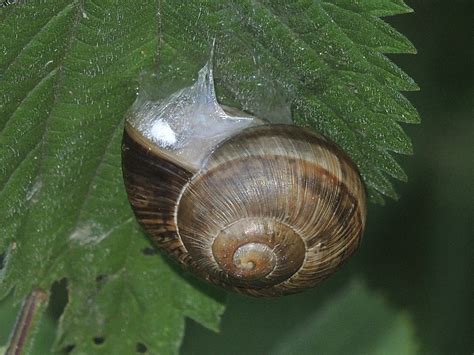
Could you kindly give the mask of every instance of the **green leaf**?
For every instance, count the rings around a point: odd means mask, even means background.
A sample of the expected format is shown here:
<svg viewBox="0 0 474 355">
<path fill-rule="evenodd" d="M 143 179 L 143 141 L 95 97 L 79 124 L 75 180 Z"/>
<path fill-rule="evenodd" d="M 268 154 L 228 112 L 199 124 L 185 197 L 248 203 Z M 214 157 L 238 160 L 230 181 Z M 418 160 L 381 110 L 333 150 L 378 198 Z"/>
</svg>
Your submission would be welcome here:
<svg viewBox="0 0 474 355">
<path fill-rule="evenodd" d="M 51 302 L 48 309 L 43 315 L 39 328 L 33 340 L 33 348 L 30 353 L 33 355 L 42 355 L 51 353 L 51 348 L 57 328 L 57 325 L 51 311 Z M 15 301 L 12 293 L 1 301 L 0 302 L 0 345 L 4 345 L 4 347 L 0 347 L 0 354 L 4 354 L 4 352 L 8 346 L 8 342 L 11 332 L 15 325 L 15 321 L 20 311 L 21 304 Z"/>
<path fill-rule="evenodd" d="M 387 176 L 406 181 L 406 176 L 390 153 L 412 154 L 412 146 L 399 124 L 401 122 L 418 123 L 420 119 L 416 110 L 398 90 L 418 90 L 414 81 L 387 59 L 383 53 L 414 53 L 415 49 L 407 39 L 381 20 L 376 15 L 409 11 L 401 1 L 369 1 L 364 7 L 356 2 L 348 2 L 343 6 L 339 1 L 294 1 L 240 1 L 201 4 L 192 2 L 176 7 L 173 2 L 165 1 L 162 8 L 163 45 L 161 50 L 159 78 L 195 77 L 196 70 L 207 60 L 210 43 L 213 37 L 217 37 L 216 81 L 219 100 L 225 103 L 232 104 L 264 117 L 277 119 L 287 104 L 291 109 L 295 123 L 313 128 L 332 138 L 348 152 L 358 165 L 372 201 L 383 202 L 383 195 L 398 198 Z M 192 36 L 182 28 L 195 30 Z"/>
<path fill-rule="evenodd" d="M 374 354 L 416 354 L 418 347 L 415 338 L 413 325 L 407 315 L 389 307 L 382 297 L 371 292 L 361 283 L 353 283 L 303 323 L 291 330 L 286 337 L 277 341 L 272 354 L 296 354 L 300 355 L 309 354 L 362 354 L 367 355 Z"/>
<path fill-rule="evenodd" d="M 144 256 L 143 251 L 149 249 L 148 242 L 140 236 L 134 223 L 127 221 L 111 233 L 117 233 L 116 238 L 122 240 L 113 240 L 108 237 L 102 245 L 102 253 L 88 252 L 78 248 L 69 258 L 80 261 L 80 264 L 94 264 L 82 278 L 69 278 L 69 294 L 70 304 L 65 311 L 60 328 L 61 337 L 57 348 L 66 348 L 75 343 L 74 351 L 78 353 L 89 354 L 100 351 L 109 354 L 123 353 L 125 348 L 130 353 L 138 349 L 147 349 L 152 353 L 168 354 L 177 352 L 184 332 L 184 317 L 190 317 L 216 332 L 222 307 L 209 299 L 185 279 L 178 276 L 172 267 L 154 254 Z M 87 226 L 78 233 L 90 233 Z"/>
<path fill-rule="evenodd" d="M 154 62 L 158 43 L 156 14 L 158 10 L 156 4 L 147 2 L 116 6 L 115 2 L 103 2 L 98 6 L 91 2 L 54 1 L 39 8 L 32 3 L 8 8 L 2 15 L 2 44 L 10 44 L 4 50 L 8 54 L 2 64 L 2 109 L 1 162 L 2 200 L 8 203 L 1 206 L 1 250 L 6 251 L 0 289 L 4 295 L 14 286 L 16 298 L 21 300 L 34 286 L 48 289 L 55 280 L 67 278 L 69 282 L 69 302 L 60 328 L 58 347 L 75 345 L 78 353 L 87 353 L 95 347 L 108 352 L 113 348 L 133 353 L 137 346 L 144 346 L 152 352 L 176 352 L 183 334 L 184 317 L 190 317 L 210 328 L 217 329 L 220 315 L 223 310 L 222 301 L 203 289 L 192 286 L 157 255 L 149 256 L 142 251 L 150 246 L 135 223 L 122 186 L 120 155 L 123 115 L 134 99 L 135 81 L 141 70 Z M 105 285 L 97 291 L 97 278 L 100 274 Z M 105 340 L 99 347 L 93 340 L 101 337 Z M 19 25 L 32 28 L 30 32 Z"/>
<path fill-rule="evenodd" d="M 0 10 L 0 199 L 0 250 L 3 254 L 3 267 L 0 271 L 0 297 L 14 289 L 16 299 L 24 298 L 35 286 L 46 289 L 56 280 L 68 278 L 69 302 L 61 322 L 57 343 L 59 347 L 74 345 L 77 352 L 130 350 L 143 343 L 151 352 L 176 352 L 182 336 L 184 317 L 191 317 L 210 328 L 217 329 L 219 316 L 223 310 L 220 298 L 202 286 L 192 286 L 158 256 L 151 257 L 142 252 L 148 243 L 135 223 L 122 186 L 120 150 L 124 114 L 134 100 L 141 73 L 155 73 L 159 84 L 173 78 L 177 87 L 195 78 L 197 71 L 208 59 L 210 45 L 215 37 L 217 43 L 215 59 L 217 92 L 221 102 L 235 105 L 261 116 L 273 118 L 291 110 L 295 123 L 314 128 L 335 140 L 351 155 L 359 167 L 371 199 L 383 203 L 383 195 L 397 198 L 388 176 L 406 180 L 405 175 L 390 152 L 409 154 L 412 148 L 398 122 L 419 122 L 417 111 L 398 91 L 418 89 L 413 81 L 382 54 L 415 52 L 409 41 L 377 17 L 411 11 L 402 1 L 293 1 L 124 1 L 53 0 L 44 3 L 18 2 Z"/>
</svg>

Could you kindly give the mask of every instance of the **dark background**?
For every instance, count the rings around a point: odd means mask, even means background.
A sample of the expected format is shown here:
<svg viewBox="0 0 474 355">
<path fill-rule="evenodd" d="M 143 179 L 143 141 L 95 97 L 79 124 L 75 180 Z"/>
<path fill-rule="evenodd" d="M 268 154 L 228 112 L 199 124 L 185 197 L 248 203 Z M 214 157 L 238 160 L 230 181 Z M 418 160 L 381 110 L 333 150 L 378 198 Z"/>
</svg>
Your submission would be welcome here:
<svg viewBox="0 0 474 355">
<path fill-rule="evenodd" d="M 474 118 L 473 58 L 474 38 L 474 9 L 472 0 L 419 0 L 406 2 L 416 13 L 386 18 L 388 22 L 412 41 L 418 50 L 418 55 L 394 55 L 390 57 L 417 82 L 422 91 L 405 94 L 419 110 L 422 120 L 422 125 L 404 125 L 406 132 L 413 140 L 415 155 L 411 157 L 398 157 L 409 178 L 408 183 L 396 183 L 400 201 L 388 201 L 385 207 L 369 205 L 368 226 L 361 248 L 353 259 L 336 275 L 318 288 L 302 294 L 274 300 L 254 300 L 235 295 L 229 297 L 228 307 L 224 315 L 221 334 L 216 335 L 189 321 L 182 350 L 182 354 L 267 354 L 276 339 L 280 339 L 297 323 L 303 322 L 329 300 L 354 277 L 363 278 L 371 289 L 384 295 L 392 307 L 408 312 L 415 324 L 421 354 L 472 354 L 474 350 Z"/>
<path fill-rule="evenodd" d="M 417 82 L 422 91 L 406 94 L 420 112 L 422 125 L 403 126 L 414 143 L 415 156 L 398 158 L 409 177 L 408 183 L 395 183 L 401 197 L 399 201 L 388 201 L 385 207 L 369 205 L 367 230 L 360 250 L 342 270 L 319 287 L 301 294 L 275 299 L 251 299 L 236 295 L 229 295 L 228 306 L 224 315 L 220 334 L 215 334 L 188 320 L 182 351 L 184 355 L 193 354 L 268 354 L 277 340 L 284 338 L 295 326 L 306 321 L 355 278 L 363 280 L 371 290 L 385 297 L 390 307 L 407 313 L 414 323 L 420 354 L 472 354 L 474 350 L 474 111 L 473 61 L 474 35 L 474 9 L 472 0 L 417 0 L 405 2 L 415 10 L 415 14 L 392 17 L 385 19 L 411 40 L 418 50 L 417 56 L 399 55 L 390 57 Z M 54 328 L 65 300 L 60 292 L 54 292 L 49 316 L 40 332 L 36 345 L 39 355 L 50 347 L 54 334 Z M 0 344 L 5 343 L 16 313 L 9 299 L 0 303 Z M 337 334 L 327 342 L 338 342 Z M 64 285 L 55 286 L 57 290 L 64 290 Z"/>
</svg>

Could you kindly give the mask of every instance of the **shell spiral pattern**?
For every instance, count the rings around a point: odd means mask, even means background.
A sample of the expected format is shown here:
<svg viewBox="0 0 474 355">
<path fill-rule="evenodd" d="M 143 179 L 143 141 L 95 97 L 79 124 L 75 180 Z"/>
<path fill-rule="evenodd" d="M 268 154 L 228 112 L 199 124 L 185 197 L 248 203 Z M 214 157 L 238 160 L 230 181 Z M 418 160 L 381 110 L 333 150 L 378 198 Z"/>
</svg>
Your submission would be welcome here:
<svg viewBox="0 0 474 355">
<path fill-rule="evenodd" d="M 253 296 L 274 296 L 295 293 L 316 285 L 336 271 L 358 247 L 365 227 L 366 211 L 365 192 L 357 168 L 346 154 L 336 145 L 323 136 L 292 125 L 263 125 L 246 128 L 219 143 L 208 155 L 200 168 L 192 167 L 157 147 L 133 127 L 127 123 L 123 144 L 123 172 L 129 199 L 138 220 L 150 236 L 155 245 L 202 279 L 231 290 Z"/>
</svg>

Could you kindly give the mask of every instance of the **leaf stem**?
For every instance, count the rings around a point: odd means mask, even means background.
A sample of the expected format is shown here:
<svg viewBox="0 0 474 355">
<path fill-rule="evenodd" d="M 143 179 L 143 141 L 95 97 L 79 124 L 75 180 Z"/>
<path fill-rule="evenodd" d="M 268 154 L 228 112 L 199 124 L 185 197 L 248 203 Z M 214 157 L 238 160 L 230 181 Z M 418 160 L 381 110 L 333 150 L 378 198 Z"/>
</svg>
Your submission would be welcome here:
<svg viewBox="0 0 474 355">
<path fill-rule="evenodd" d="M 40 322 L 39 322 L 48 302 L 48 293 L 41 289 L 34 289 L 28 296 L 23 303 L 15 326 L 11 335 L 7 351 L 6 351 L 5 355 L 19 355 L 28 353 L 24 350 L 31 348 L 36 329 Z"/>
</svg>

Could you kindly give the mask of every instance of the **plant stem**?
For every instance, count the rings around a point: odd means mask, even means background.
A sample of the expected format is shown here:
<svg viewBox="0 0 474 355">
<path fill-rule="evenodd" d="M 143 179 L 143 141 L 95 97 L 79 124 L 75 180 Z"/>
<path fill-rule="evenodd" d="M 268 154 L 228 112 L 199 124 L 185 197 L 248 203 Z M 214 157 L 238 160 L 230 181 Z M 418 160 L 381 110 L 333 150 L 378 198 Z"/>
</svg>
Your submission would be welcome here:
<svg viewBox="0 0 474 355">
<path fill-rule="evenodd" d="M 32 291 L 24 301 L 21 308 L 16 324 L 11 335 L 7 351 L 6 351 L 5 355 L 21 355 L 26 353 L 25 350 L 31 348 L 36 329 L 43 312 L 46 308 L 48 301 L 48 293 L 40 288 Z"/>
</svg>

